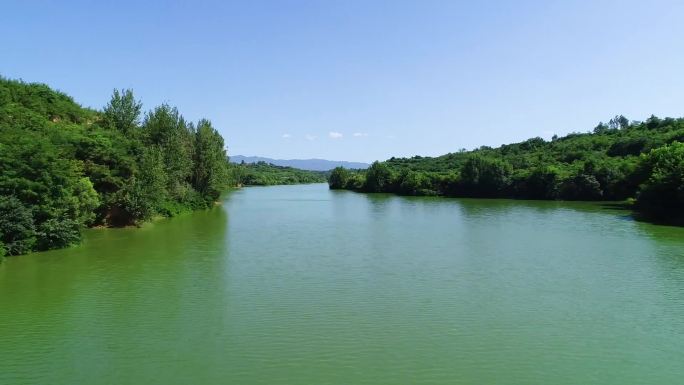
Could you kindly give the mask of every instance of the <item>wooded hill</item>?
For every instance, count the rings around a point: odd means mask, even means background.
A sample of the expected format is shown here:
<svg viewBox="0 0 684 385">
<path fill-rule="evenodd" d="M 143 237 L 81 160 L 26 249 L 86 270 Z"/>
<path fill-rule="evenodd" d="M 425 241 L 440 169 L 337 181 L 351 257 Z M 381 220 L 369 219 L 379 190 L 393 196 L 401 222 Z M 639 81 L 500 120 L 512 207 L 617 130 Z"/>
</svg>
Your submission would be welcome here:
<svg viewBox="0 0 684 385">
<path fill-rule="evenodd" d="M 172 216 L 185 211 L 212 206 L 226 186 L 231 184 L 223 138 L 206 118 L 194 123 L 186 121 L 176 108 L 163 104 L 143 114 L 141 104 L 129 90 L 114 91 L 110 102 L 100 112 L 81 107 L 70 97 L 43 84 L 36 84 L 0 78 L 0 252 L 11 255 L 62 247 L 78 242 L 81 229 L 87 225 L 120 226 L 140 223 L 156 216 Z"/>
<path fill-rule="evenodd" d="M 305 184 L 312 183 L 325 183 L 327 180 L 327 173 L 322 171 L 313 171 L 284 166 L 273 165 L 265 162 L 249 163 L 244 162 L 237 164 L 231 164 L 230 167 L 232 178 L 238 186 L 256 186 L 279 185 Z"/>
<path fill-rule="evenodd" d="M 549 141 L 539 138 L 493 148 L 484 146 L 472 151 L 461 151 L 437 157 L 392 158 L 384 162 L 376 162 L 366 171 L 351 171 L 337 168 L 330 175 L 330 187 L 334 189 L 349 189 L 364 192 L 387 192 L 408 195 L 438 195 L 464 197 L 582 200 L 606 200 L 615 201 L 636 199 L 635 209 L 660 221 L 684 217 L 684 143 L 684 119 L 650 117 L 645 121 L 630 121 L 623 116 L 617 116 L 606 123 L 600 123 L 589 133 L 575 133 L 560 137 L 555 136 Z"/>
</svg>

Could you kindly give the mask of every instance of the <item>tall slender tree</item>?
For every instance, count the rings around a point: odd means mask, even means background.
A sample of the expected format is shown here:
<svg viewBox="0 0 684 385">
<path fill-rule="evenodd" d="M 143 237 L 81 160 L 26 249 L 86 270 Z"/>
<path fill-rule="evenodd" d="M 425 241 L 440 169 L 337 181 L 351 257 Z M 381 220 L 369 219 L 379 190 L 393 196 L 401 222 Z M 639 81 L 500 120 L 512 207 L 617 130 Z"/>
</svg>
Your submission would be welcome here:
<svg viewBox="0 0 684 385">
<path fill-rule="evenodd" d="M 139 126 L 142 106 L 141 102 L 135 99 L 132 90 L 126 89 L 119 90 L 114 89 L 110 102 L 106 105 L 103 111 L 105 120 L 110 126 L 115 128 L 128 135 L 133 133 L 135 129 Z"/>
</svg>

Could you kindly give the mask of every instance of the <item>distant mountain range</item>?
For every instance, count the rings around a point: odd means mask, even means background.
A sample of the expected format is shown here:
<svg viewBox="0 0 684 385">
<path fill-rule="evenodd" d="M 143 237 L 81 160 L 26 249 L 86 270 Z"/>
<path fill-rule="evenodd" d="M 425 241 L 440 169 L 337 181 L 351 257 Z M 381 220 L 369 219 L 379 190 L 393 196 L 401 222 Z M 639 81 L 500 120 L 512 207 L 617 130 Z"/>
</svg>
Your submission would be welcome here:
<svg viewBox="0 0 684 385">
<path fill-rule="evenodd" d="M 320 159 L 276 159 L 254 156 L 249 156 L 235 155 L 230 157 L 230 162 L 235 163 L 240 163 L 243 161 L 246 163 L 256 163 L 261 161 L 280 166 L 292 167 L 305 170 L 320 171 L 327 171 L 339 166 L 349 169 L 364 169 L 369 167 L 370 164 L 358 162 L 335 161 Z"/>
</svg>

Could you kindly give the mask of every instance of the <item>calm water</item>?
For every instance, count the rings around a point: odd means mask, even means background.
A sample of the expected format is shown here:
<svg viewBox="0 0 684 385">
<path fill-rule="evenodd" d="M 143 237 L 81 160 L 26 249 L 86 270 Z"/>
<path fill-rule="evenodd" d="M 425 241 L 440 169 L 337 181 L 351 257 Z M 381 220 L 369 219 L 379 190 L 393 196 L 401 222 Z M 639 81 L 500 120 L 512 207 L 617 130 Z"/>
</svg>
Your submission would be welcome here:
<svg viewBox="0 0 684 385">
<path fill-rule="evenodd" d="M 684 229 L 649 225 L 630 220 L 624 212 L 606 209 L 597 204 L 575 203 L 413 198 L 328 191 L 325 185 L 246 188 L 228 195 L 222 207 L 136 229 L 90 230 L 82 247 L 7 259 L 0 267 L 0 384 L 164 384 L 395 384 L 678 384 L 684 382 Z"/>
</svg>

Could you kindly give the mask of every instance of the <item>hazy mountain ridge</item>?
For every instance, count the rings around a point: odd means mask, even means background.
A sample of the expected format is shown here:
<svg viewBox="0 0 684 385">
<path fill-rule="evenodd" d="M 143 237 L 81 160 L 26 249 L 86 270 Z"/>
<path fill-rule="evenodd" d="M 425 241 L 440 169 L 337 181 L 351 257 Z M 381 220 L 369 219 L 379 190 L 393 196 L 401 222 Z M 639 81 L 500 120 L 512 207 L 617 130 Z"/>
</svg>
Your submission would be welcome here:
<svg viewBox="0 0 684 385">
<path fill-rule="evenodd" d="M 360 162 L 336 161 L 321 159 L 277 159 L 255 156 L 249 156 L 235 155 L 230 157 L 230 162 L 235 163 L 240 163 L 243 161 L 246 163 L 256 163 L 261 161 L 279 166 L 291 167 L 305 170 L 318 171 L 327 171 L 335 168 L 336 167 L 343 167 L 349 169 L 365 169 L 369 167 L 369 164 Z"/>
</svg>

